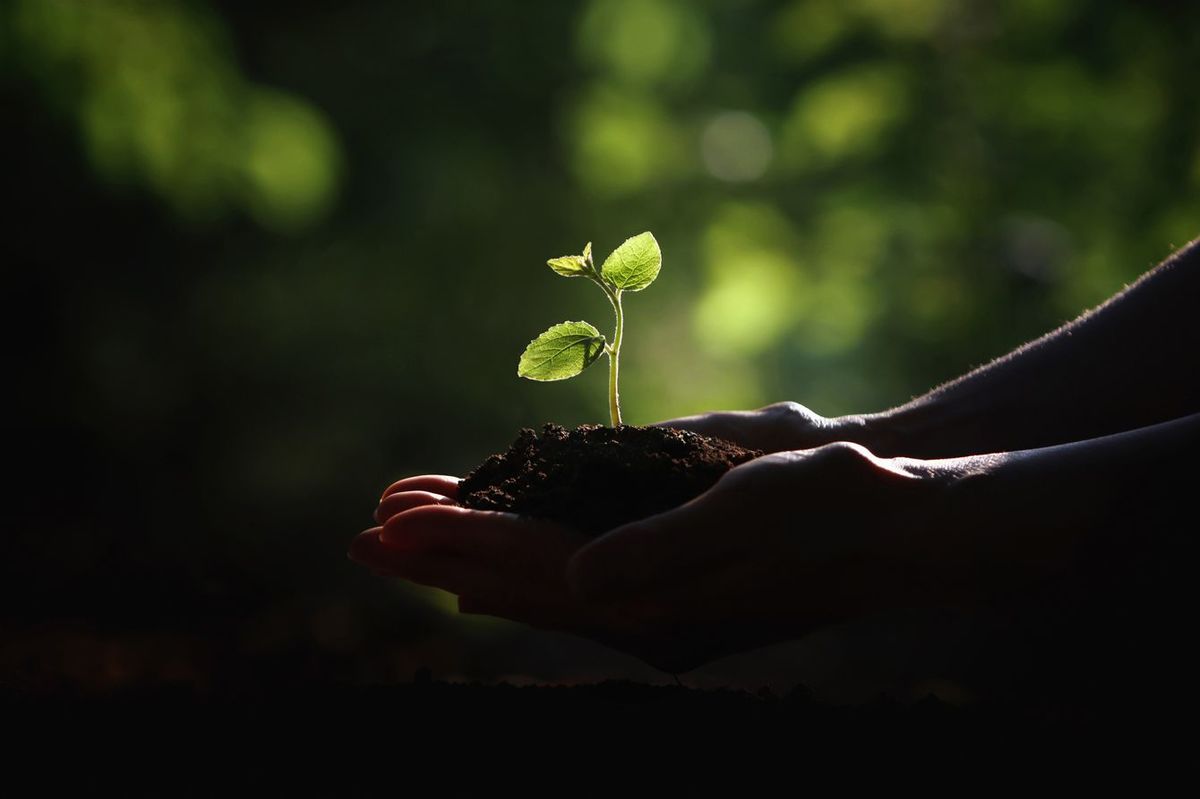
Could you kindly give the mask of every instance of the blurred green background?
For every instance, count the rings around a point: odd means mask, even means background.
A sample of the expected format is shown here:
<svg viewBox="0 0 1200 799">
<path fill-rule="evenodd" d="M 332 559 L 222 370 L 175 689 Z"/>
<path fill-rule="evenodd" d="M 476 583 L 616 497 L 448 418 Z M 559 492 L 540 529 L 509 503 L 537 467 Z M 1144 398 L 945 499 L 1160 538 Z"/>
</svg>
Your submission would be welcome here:
<svg viewBox="0 0 1200 799">
<path fill-rule="evenodd" d="M 209 688 L 248 677 L 391 681 L 427 665 L 440 675 L 556 679 L 610 674 L 661 677 L 630 659 L 570 638 L 455 614 L 449 595 L 377 579 L 345 560 L 344 550 L 391 479 L 418 472 L 463 473 L 527 426 L 606 421 L 604 369 L 553 385 L 518 380 L 515 360 L 531 337 L 564 318 L 611 324 L 603 296 L 554 275 L 543 262 L 593 241 L 601 257 L 632 233 L 652 229 L 664 250 L 664 272 L 650 291 L 630 297 L 622 392 L 630 423 L 793 398 L 826 415 L 884 410 L 1038 335 L 1108 296 L 1200 231 L 1200 4 L 1063 0 L 616 0 L 436 3 L 131 0 L 10 0 L 0 6 L 5 290 L 10 409 L 4 430 L 15 469 L 3 546 L 5 682 L 41 689 L 175 683 Z"/>
</svg>

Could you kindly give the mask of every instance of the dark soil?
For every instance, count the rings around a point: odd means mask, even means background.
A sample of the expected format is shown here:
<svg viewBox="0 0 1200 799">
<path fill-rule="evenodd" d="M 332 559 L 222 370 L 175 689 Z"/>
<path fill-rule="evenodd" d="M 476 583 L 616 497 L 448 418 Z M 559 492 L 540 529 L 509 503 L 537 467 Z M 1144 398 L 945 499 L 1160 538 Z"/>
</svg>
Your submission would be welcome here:
<svg viewBox="0 0 1200 799">
<path fill-rule="evenodd" d="M 570 431 L 556 424 L 545 424 L 541 435 L 524 428 L 506 453 L 491 456 L 461 481 L 459 502 L 470 508 L 506 511 L 556 521 L 596 536 L 620 525 L 676 508 L 706 491 L 733 467 L 763 454 L 726 441 L 672 428 L 656 427 L 584 425 Z"/>
</svg>

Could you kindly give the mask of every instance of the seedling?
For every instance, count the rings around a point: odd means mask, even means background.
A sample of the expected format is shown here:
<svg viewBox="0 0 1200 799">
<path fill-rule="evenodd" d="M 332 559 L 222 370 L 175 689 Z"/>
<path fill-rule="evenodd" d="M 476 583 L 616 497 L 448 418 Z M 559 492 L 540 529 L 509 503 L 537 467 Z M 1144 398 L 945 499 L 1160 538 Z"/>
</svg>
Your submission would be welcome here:
<svg viewBox="0 0 1200 799">
<path fill-rule="evenodd" d="M 649 231 L 628 239 L 609 255 L 597 271 L 593 261 L 591 243 L 586 244 L 581 254 L 550 259 L 547 263 L 557 274 L 567 277 L 585 277 L 601 288 L 615 311 L 615 331 L 610 344 L 596 327 L 585 321 L 569 321 L 554 325 L 529 343 L 519 360 L 518 375 L 535 381 L 554 381 L 568 379 L 579 374 L 603 354 L 609 357 L 609 401 L 612 427 L 622 424 L 618 386 L 620 349 L 622 344 L 624 323 L 622 296 L 624 292 L 640 291 L 654 282 L 661 268 L 662 256 L 658 243 Z"/>
</svg>

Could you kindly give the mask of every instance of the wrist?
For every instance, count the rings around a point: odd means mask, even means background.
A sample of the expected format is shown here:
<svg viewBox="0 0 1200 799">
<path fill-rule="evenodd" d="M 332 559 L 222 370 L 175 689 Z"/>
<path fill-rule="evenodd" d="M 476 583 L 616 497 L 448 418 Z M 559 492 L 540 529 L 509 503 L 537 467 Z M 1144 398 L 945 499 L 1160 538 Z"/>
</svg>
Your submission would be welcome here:
<svg viewBox="0 0 1200 799">
<path fill-rule="evenodd" d="M 847 439 L 863 445 L 879 456 L 902 456 L 933 459 L 948 458 L 993 450 L 980 447 L 982 430 L 979 419 L 964 419 L 961 413 L 935 398 L 919 400 L 904 406 L 877 413 L 842 417 L 831 421 L 848 435 L 856 437 Z"/>
<path fill-rule="evenodd" d="M 894 563 L 904 588 L 901 597 L 919 605 L 950 607 L 972 607 L 991 602 L 1010 582 L 1020 557 L 1006 546 L 1006 534 L 1017 521 L 1004 495 L 1001 460 L 988 456 L 946 459 L 924 459 L 905 457 L 879 458 L 891 471 L 906 474 L 910 479 L 901 483 L 907 494 L 905 501 L 884 504 L 890 506 L 886 516 L 890 533 L 886 535 L 888 560 Z"/>
<path fill-rule="evenodd" d="M 888 412 L 878 414 L 859 414 L 837 417 L 826 420 L 825 429 L 829 436 L 828 441 L 847 441 L 861 445 L 876 455 L 883 457 L 890 457 L 905 454 L 900 444 L 900 435 Z"/>
<path fill-rule="evenodd" d="M 1054 582 L 1071 566 L 1073 542 L 1068 532 L 1086 524 L 1086 516 L 1062 481 L 1040 469 L 1027 470 L 1023 453 L 996 453 L 984 455 L 920 461 L 938 474 L 929 493 L 927 539 L 928 551 L 941 553 L 939 567 L 952 598 L 959 605 L 1006 605 L 1019 600 L 1022 595 Z"/>
<path fill-rule="evenodd" d="M 971 607 L 988 591 L 979 578 L 987 575 L 989 565 L 983 545 L 987 538 L 977 537 L 976 501 L 989 494 L 990 465 L 875 455 L 866 445 L 841 439 L 839 443 L 796 454 L 801 463 L 824 458 L 819 471 L 830 480 L 827 493 L 844 503 L 848 519 L 859 520 L 848 524 L 849 531 L 830 544 L 836 548 L 848 546 L 856 553 L 860 578 L 847 581 L 854 598 L 849 599 L 854 615 L 901 607 Z M 863 428 L 856 425 L 843 429 L 847 434 Z"/>
</svg>

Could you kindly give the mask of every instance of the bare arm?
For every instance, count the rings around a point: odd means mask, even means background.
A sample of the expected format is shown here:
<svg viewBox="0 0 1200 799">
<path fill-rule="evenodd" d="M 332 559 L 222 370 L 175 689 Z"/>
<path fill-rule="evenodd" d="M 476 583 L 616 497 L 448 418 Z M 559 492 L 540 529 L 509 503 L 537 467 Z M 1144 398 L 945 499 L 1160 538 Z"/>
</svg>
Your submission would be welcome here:
<svg viewBox="0 0 1200 799">
<path fill-rule="evenodd" d="M 883 413 L 832 420 L 842 436 L 866 445 L 878 454 L 938 457 L 1033 448 L 1096 437 L 1150 425 L 1200 411 L 1200 244 L 1197 239 L 1108 301 L 1058 329 L 903 406 Z"/>
<path fill-rule="evenodd" d="M 781 402 L 758 410 L 713 412 L 659 423 L 725 438 L 768 452 L 810 448 L 841 440 L 862 444 L 878 455 L 940 458 L 1029 449 L 1094 438 L 1151 425 L 1200 411 L 1200 266 L 1199 238 L 1096 309 L 988 364 L 899 407 L 880 413 L 826 418 L 795 402 Z"/>
</svg>

